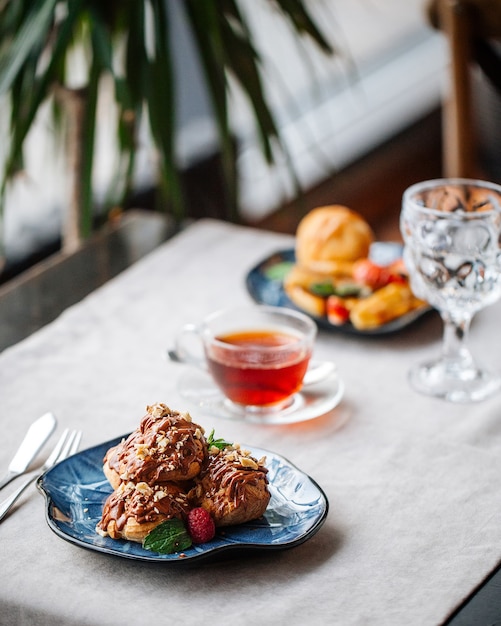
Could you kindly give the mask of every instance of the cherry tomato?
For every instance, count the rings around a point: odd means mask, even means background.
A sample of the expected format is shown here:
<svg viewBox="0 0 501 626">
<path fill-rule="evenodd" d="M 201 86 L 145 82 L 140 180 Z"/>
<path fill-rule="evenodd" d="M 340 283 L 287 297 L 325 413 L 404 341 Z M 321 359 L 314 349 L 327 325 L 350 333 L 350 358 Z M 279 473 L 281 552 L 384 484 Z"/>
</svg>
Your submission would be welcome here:
<svg viewBox="0 0 501 626">
<path fill-rule="evenodd" d="M 342 298 L 338 296 L 332 295 L 327 298 L 326 307 L 326 314 L 329 321 L 331 323 L 334 325 L 342 325 L 348 321 L 350 315 L 350 311 L 346 306 Z"/>
<path fill-rule="evenodd" d="M 358 282 L 368 286 L 374 290 L 382 287 L 389 283 L 391 274 L 387 267 L 381 266 L 368 259 L 361 259 L 355 263 L 353 273 L 354 279 Z"/>
<path fill-rule="evenodd" d="M 368 259 L 361 259 L 355 263 L 353 274 L 356 281 L 375 290 L 385 286 L 390 283 L 406 284 L 407 280 L 407 272 L 403 260 L 400 259 L 387 266 L 381 266 Z"/>
</svg>

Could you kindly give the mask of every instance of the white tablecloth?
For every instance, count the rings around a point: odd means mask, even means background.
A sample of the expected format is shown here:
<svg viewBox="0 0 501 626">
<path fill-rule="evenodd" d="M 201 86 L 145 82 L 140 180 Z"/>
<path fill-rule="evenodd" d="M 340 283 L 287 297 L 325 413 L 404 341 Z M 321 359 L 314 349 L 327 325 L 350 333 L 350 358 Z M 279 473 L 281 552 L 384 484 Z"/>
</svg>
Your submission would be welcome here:
<svg viewBox="0 0 501 626">
<path fill-rule="evenodd" d="M 330 502 L 330 512 L 324 525 L 312 539 L 294 549 L 182 568 L 131 561 L 88 551 L 61 540 L 45 524 L 43 498 L 33 489 L 23 497 L 18 508 L 0 526 L 0 624 L 10 624 L 201 624 L 258 624 L 423 625 L 440 623 L 499 562 L 501 555 L 501 395 L 481 404 L 457 406 L 415 394 L 406 383 L 407 369 L 418 360 L 439 350 L 442 325 L 434 315 L 402 333 L 378 339 L 363 339 L 321 331 L 315 348 L 318 358 L 336 360 L 347 389 L 342 403 L 331 415 L 292 426 L 262 426 L 211 418 L 192 410 L 195 421 L 229 439 L 273 450 L 292 461 L 321 485 Z M 162 355 L 182 323 L 196 320 L 219 307 L 250 301 L 243 278 L 253 265 L 275 250 L 292 247 L 292 238 L 203 219 L 62 315 L 58 320 L 0 356 L 0 390 L 3 433 L 0 454 L 2 472 L 31 420 L 52 409 L 62 426 L 84 428 L 83 447 L 90 447 L 136 428 L 147 404 L 161 401 L 181 411 L 186 408 L 176 386 L 185 366 L 168 363 Z M 500 305 L 493 306 L 476 317 L 469 340 L 473 352 L 492 368 L 501 371 Z M 15 486 L 11 485 L 1 492 L 6 496 Z"/>
</svg>

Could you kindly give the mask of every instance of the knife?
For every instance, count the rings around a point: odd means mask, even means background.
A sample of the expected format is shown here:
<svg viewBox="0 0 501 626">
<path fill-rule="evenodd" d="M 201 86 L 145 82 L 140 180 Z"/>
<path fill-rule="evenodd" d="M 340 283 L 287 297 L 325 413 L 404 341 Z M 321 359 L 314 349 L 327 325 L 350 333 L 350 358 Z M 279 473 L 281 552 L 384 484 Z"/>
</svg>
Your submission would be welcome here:
<svg viewBox="0 0 501 626">
<path fill-rule="evenodd" d="M 55 416 L 51 413 L 46 413 L 36 420 L 29 428 L 25 436 L 16 453 L 9 464 L 7 473 L 0 481 L 0 490 L 16 477 L 24 473 L 54 430 L 57 423 Z"/>
</svg>

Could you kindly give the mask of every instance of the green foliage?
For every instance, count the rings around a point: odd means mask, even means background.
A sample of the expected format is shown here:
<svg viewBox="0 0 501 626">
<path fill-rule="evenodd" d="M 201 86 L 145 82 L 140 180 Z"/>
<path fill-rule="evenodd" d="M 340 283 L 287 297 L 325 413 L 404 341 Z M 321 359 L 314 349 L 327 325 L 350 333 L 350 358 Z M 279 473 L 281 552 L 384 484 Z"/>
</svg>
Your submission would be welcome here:
<svg viewBox="0 0 501 626">
<path fill-rule="evenodd" d="M 87 82 L 77 95 L 84 101 L 79 147 L 78 196 L 84 234 L 91 229 L 92 175 L 97 104 L 102 78 L 112 78 L 118 113 L 116 138 L 121 158 L 119 170 L 124 196 L 131 188 L 138 128 L 142 118 L 146 114 L 159 158 L 158 182 L 160 190 L 172 213 L 179 218 L 183 216 L 184 206 L 175 153 L 175 79 L 172 62 L 168 0 L 2 0 L 0 4 L 0 96 L 10 96 L 11 109 L 9 149 L 4 171 L 0 178 L 0 189 L 3 199 L 6 181 L 22 168 L 24 143 L 41 105 L 52 99 L 61 106 L 61 119 L 66 115 L 64 94 L 74 95 L 67 81 L 68 58 L 77 45 L 84 50 L 87 61 Z M 228 218 L 235 218 L 237 205 L 235 145 L 229 123 L 228 106 L 229 88 L 227 77 L 231 73 L 250 101 L 265 158 L 271 163 L 274 155 L 273 146 L 283 146 L 263 88 L 259 54 L 255 48 L 252 35 L 236 0 L 184 0 L 182 4 L 200 57 L 218 128 L 229 204 L 235 212 Z M 311 37 L 326 54 L 333 51 L 315 24 L 303 0 L 267 0 L 288 20 L 299 35 Z M 153 33 L 147 30 L 153 24 Z M 125 50 L 120 58 L 117 52 Z"/>
</svg>

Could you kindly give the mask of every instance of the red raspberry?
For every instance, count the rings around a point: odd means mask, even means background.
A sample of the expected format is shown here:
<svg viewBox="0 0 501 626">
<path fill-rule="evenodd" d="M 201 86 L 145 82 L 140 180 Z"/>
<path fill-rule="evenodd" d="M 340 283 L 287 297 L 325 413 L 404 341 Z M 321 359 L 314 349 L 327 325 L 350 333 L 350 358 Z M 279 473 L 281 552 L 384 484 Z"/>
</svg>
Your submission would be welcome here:
<svg viewBox="0 0 501 626">
<path fill-rule="evenodd" d="M 209 542 L 215 535 L 215 525 L 210 513 L 200 506 L 191 510 L 188 515 L 187 521 L 188 531 L 194 544 L 199 544 Z"/>
</svg>

